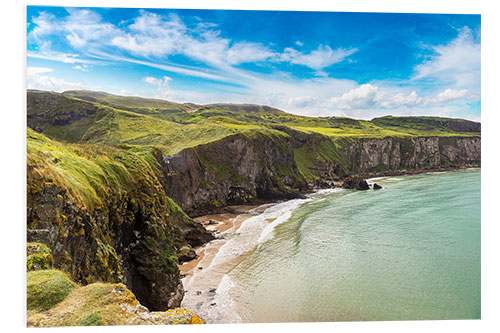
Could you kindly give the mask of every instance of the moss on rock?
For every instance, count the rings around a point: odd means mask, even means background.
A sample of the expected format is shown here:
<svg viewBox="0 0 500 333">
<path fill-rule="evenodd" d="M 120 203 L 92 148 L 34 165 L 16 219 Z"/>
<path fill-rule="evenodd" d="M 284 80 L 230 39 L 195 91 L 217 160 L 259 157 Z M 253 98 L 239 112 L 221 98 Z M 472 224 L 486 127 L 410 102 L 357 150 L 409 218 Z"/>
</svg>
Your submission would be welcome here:
<svg viewBox="0 0 500 333">
<path fill-rule="evenodd" d="M 47 269 L 51 268 L 54 262 L 50 249 L 44 244 L 40 243 L 27 243 L 27 270 L 29 271 L 41 269 Z"/>
<path fill-rule="evenodd" d="M 117 325 L 157 325 L 180 324 L 200 324 L 204 323 L 197 315 L 190 311 L 181 308 L 177 308 L 167 311 L 151 312 L 141 304 L 133 294 L 124 284 L 95 283 L 85 286 L 76 286 L 61 302 L 47 310 L 29 310 L 27 316 L 28 327 L 84 326 Z"/>
</svg>

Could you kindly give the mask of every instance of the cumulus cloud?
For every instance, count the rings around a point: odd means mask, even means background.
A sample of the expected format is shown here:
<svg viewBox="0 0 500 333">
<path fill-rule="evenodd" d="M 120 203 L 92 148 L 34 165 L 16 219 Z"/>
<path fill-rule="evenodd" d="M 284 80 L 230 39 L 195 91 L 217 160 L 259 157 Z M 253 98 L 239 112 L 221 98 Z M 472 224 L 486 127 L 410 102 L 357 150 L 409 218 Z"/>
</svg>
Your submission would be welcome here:
<svg viewBox="0 0 500 333">
<path fill-rule="evenodd" d="M 424 100 L 415 92 L 417 91 L 413 91 L 408 95 L 404 95 L 403 93 L 399 93 L 385 100 L 383 100 L 378 103 L 381 107 L 391 109 L 398 108 L 403 106 L 412 107 L 420 104 Z"/>
<path fill-rule="evenodd" d="M 167 87 L 168 87 L 168 82 L 172 80 L 171 78 L 167 76 L 162 76 L 164 77 L 160 79 L 153 77 L 148 76 L 143 78 L 143 81 L 147 83 L 155 86 L 160 88 Z"/>
<path fill-rule="evenodd" d="M 85 72 L 88 72 L 90 66 L 86 65 L 76 65 L 71 68 Z"/>
<path fill-rule="evenodd" d="M 50 68 L 44 67 L 27 67 L 27 76 L 33 76 L 39 74 L 51 72 L 54 71 Z"/>
<path fill-rule="evenodd" d="M 372 106 L 376 103 L 381 99 L 384 94 L 380 92 L 379 88 L 370 84 L 363 84 L 358 87 L 351 90 L 345 93 L 339 97 L 333 97 L 326 101 L 325 105 L 329 107 L 349 110 L 352 109 L 363 109 Z"/>
<path fill-rule="evenodd" d="M 67 81 L 61 78 L 54 77 L 45 75 L 33 75 L 27 77 L 27 88 L 30 89 L 46 90 L 49 91 L 62 92 L 68 90 L 78 90 L 85 89 L 85 86 L 81 83 L 77 82 L 73 82 Z"/>
<path fill-rule="evenodd" d="M 27 67 L 27 88 L 30 89 L 46 90 L 51 91 L 61 92 L 66 90 L 83 89 L 85 88 L 83 84 L 75 82 L 70 82 L 63 79 L 43 74 L 54 72 L 51 68 L 43 67 Z"/>
</svg>

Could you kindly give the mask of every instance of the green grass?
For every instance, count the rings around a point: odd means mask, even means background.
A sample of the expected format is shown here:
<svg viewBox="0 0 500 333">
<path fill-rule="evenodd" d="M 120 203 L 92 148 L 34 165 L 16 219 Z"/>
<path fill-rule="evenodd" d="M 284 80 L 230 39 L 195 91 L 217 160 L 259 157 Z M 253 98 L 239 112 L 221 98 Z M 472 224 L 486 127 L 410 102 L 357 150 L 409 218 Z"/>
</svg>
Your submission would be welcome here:
<svg viewBox="0 0 500 333">
<path fill-rule="evenodd" d="M 122 96 L 110 94 L 105 92 L 82 90 L 76 91 L 67 91 L 63 93 L 65 96 L 72 97 L 91 102 L 95 102 L 104 105 L 110 106 L 114 108 L 131 111 L 143 114 L 160 115 L 166 113 L 172 113 L 190 111 L 197 106 L 176 103 L 158 99 L 154 99 L 131 96 Z"/>
<path fill-rule="evenodd" d="M 45 311 L 52 308 L 65 299 L 68 294 L 72 291 L 75 285 L 65 273 L 57 270 L 41 270 L 37 271 L 31 271 L 27 273 L 27 310 Z"/>
<path fill-rule="evenodd" d="M 82 318 L 78 321 L 78 325 L 81 326 L 100 326 L 104 325 L 102 319 L 101 314 L 97 311 L 91 311 L 82 316 Z"/>
<path fill-rule="evenodd" d="M 51 140 L 44 136 L 28 129 L 27 136 L 27 154 L 28 170 L 28 184 L 34 184 L 31 179 L 37 175 L 43 176 L 47 181 L 55 183 L 68 191 L 72 198 L 91 209 L 102 204 L 102 199 L 106 197 L 111 188 L 116 192 L 127 192 L 133 183 L 140 182 L 149 183 L 154 175 L 154 171 L 146 159 L 135 153 L 120 149 L 105 146 L 66 144 Z"/>
<path fill-rule="evenodd" d="M 162 312 L 155 312 L 153 316 L 160 320 L 152 323 L 140 315 L 134 313 L 134 309 L 139 309 L 140 304 L 133 293 L 122 284 L 100 283 L 93 283 L 85 286 L 80 286 L 76 285 L 59 303 L 47 310 L 42 310 L 28 309 L 27 314 L 27 327 L 93 326 L 110 325 L 179 324 L 203 324 L 203 322 L 192 312 L 179 308 Z M 131 309 L 129 312 L 125 308 Z"/>
</svg>

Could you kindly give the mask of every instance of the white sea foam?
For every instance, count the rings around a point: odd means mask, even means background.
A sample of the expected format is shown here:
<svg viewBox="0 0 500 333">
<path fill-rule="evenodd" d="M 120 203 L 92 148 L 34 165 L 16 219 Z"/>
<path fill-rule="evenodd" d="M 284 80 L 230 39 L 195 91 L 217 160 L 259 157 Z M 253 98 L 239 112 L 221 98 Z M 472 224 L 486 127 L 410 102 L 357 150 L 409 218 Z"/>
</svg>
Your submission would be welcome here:
<svg viewBox="0 0 500 333">
<path fill-rule="evenodd" d="M 344 189 L 340 188 L 330 188 L 326 189 L 322 189 L 318 190 L 313 193 L 309 194 L 308 197 L 314 197 L 322 195 L 327 195 L 332 193 L 336 193 L 341 191 Z"/>
<path fill-rule="evenodd" d="M 215 308 L 209 311 L 210 315 L 214 320 L 214 322 L 219 322 L 221 317 L 224 319 L 224 323 L 241 323 L 241 318 L 234 310 L 234 302 L 229 293 L 229 292 L 235 285 L 235 284 L 226 273 L 222 278 L 216 290 L 214 299 L 212 304 L 215 304 Z"/>
<path fill-rule="evenodd" d="M 219 250 L 209 266 L 211 268 L 241 255 L 244 253 L 253 249 L 260 243 L 271 238 L 274 228 L 278 225 L 286 221 L 290 218 L 293 211 L 302 204 L 311 200 L 310 199 L 295 199 L 272 205 L 260 214 L 249 218 L 241 224 L 240 228 L 233 235 Z"/>
<path fill-rule="evenodd" d="M 230 289 L 232 289 L 235 285 L 234 283 L 226 273 L 222 278 L 216 290 L 216 295 L 218 296 L 222 295 L 226 295 L 228 294 Z"/>
</svg>

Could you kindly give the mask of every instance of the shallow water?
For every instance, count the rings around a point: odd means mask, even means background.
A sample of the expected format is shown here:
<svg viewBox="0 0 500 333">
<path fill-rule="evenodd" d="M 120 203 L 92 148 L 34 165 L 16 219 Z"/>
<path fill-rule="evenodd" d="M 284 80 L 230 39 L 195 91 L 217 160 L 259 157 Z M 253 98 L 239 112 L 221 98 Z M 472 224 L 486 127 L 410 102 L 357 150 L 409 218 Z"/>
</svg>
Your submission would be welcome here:
<svg viewBox="0 0 500 333">
<path fill-rule="evenodd" d="M 267 208 L 264 212 L 246 220 L 235 234 L 228 239 L 210 266 L 219 276 L 210 282 L 218 285 L 213 309 L 202 314 L 211 322 L 266 322 L 461 319 L 480 318 L 480 170 L 464 170 L 454 172 L 392 177 L 375 180 L 385 189 L 377 191 L 363 191 L 345 190 L 323 191 L 305 200 L 294 200 Z M 210 280 L 210 272 L 206 271 L 205 278 Z"/>
</svg>

